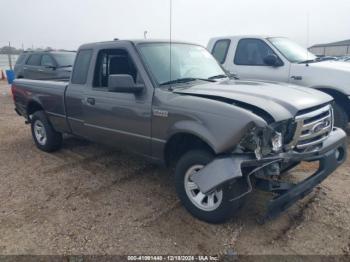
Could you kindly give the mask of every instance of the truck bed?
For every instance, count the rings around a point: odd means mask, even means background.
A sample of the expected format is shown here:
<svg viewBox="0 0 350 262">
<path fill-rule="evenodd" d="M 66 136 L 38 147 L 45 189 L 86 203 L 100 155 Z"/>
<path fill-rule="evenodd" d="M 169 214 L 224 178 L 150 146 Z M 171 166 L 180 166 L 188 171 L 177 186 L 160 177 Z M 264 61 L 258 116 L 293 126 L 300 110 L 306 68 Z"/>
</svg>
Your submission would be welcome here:
<svg viewBox="0 0 350 262">
<path fill-rule="evenodd" d="M 16 110 L 19 114 L 24 116 L 28 119 L 31 112 L 31 108 L 37 106 L 36 101 L 40 101 L 41 106 L 45 109 L 45 112 L 48 116 L 53 125 L 58 127 L 59 130 L 63 130 L 67 131 L 68 127 L 66 121 L 66 112 L 65 107 L 64 94 L 68 85 L 68 81 L 54 81 L 36 80 L 20 79 L 16 79 L 12 85 L 12 89 Z"/>
</svg>

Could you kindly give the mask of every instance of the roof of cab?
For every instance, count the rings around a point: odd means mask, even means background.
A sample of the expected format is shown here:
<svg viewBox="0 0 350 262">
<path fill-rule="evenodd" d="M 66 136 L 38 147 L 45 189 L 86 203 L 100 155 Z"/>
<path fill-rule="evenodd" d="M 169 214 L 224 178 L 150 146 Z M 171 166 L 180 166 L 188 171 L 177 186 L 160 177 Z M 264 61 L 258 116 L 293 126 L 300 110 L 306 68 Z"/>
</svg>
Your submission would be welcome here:
<svg viewBox="0 0 350 262">
<path fill-rule="evenodd" d="M 210 38 L 210 40 L 227 39 L 233 39 L 250 38 L 266 38 L 275 37 L 277 36 L 265 35 L 229 35 L 227 36 L 219 36 Z"/>
<path fill-rule="evenodd" d="M 118 40 L 108 41 L 89 43 L 81 45 L 79 49 L 98 48 L 104 48 L 109 47 L 118 42 L 119 43 L 121 42 L 134 44 L 135 45 L 147 43 L 170 43 L 170 41 L 169 40 L 159 39 L 132 39 L 128 40 Z M 201 45 L 194 43 L 183 41 L 176 41 L 172 40 L 171 43 L 176 43 L 189 44 L 201 46 Z"/>
</svg>

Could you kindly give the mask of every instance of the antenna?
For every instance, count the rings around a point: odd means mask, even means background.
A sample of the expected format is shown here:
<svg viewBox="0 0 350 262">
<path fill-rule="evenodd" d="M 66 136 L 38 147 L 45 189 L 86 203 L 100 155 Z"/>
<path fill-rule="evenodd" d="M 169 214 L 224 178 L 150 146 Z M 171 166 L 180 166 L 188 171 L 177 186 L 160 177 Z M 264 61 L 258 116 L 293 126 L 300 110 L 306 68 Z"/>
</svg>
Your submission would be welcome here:
<svg viewBox="0 0 350 262">
<path fill-rule="evenodd" d="M 309 12 L 307 12 L 307 35 L 306 40 L 307 44 L 306 42 L 307 46 L 306 48 L 307 56 L 307 60 L 309 60 L 309 53 L 308 49 L 309 45 Z M 306 65 L 308 66 L 308 62 Z"/>
<path fill-rule="evenodd" d="M 170 77 L 169 81 L 173 80 L 172 79 L 172 0 L 168 0 L 170 1 L 169 4 L 170 5 L 169 8 L 170 13 L 169 20 L 170 18 L 169 22 L 170 22 L 169 26 L 170 28 L 169 32 L 170 36 L 169 34 L 170 40 L 170 51 L 169 55 L 170 65 L 170 70 L 169 75 L 170 73 Z"/>
</svg>

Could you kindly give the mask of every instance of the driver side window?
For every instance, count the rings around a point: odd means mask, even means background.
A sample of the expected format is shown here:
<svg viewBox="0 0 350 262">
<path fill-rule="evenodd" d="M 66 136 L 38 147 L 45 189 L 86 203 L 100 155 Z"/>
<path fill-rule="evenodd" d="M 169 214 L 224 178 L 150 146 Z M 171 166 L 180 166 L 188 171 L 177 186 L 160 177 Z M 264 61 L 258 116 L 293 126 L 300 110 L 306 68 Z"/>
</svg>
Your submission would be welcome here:
<svg viewBox="0 0 350 262">
<path fill-rule="evenodd" d="M 106 49 L 99 52 L 95 69 L 93 86 L 97 88 L 104 88 L 108 87 L 108 81 L 109 75 L 114 74 L 124 74 L 131 75 L 133 78 L 135 83 L 141 82 L 139 75 L 135 66 L 132 60 L 127 51 L 120 49 Z"/>
<path fill-rule="evenodd" d="M 264 62 L 264 58 L 268 56 L 268 55 L 275 54 L 274 52 L 266 43 L 259 39 L 241 39 L 238 44 L 237 46 L 236 53 L 234 59 L 234 64 L 238 65 L 257 66 L 266 66 L 268 65 Z"/>
</svg>

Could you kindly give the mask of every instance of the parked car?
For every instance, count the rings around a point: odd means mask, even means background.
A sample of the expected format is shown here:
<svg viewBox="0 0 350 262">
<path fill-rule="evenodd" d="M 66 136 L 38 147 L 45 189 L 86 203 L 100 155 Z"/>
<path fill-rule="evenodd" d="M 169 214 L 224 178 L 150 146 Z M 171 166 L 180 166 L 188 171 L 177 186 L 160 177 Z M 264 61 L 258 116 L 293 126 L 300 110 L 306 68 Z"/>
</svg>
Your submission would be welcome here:
<svg viewBox="0 0 350 262">
<path fill-rule="evenodd" d="M 35 79 L 39 80 L 42 79 L 63 79 L 67 80 L 69 79 L 76 54 L 76 52 L 72 51 L 39 51 L 41 52 L 33 51 L 34 52 L 28 51 L 30 52 L 23 52 L 18 58 L 14 67 L 14 70 L 16 78 L 20 78 Z"/>
<path fill-rule="evenodd" d="M 302 47 L 287 38 L 281 37 L 249 36 L 234 36 L 230 37 L 217 37 L 210 39 L 207 47 L 221 64 L 227 70 L 241 79 L 254 79 L 291 83 L 320 90 L 332 96 L 335 101 L 334 109 L 335 125 L 344 129 L 347 127 L 350 115 L 350 64 L 332 61 L 323 61 Z"/>
<path fill-rule="evenodd" d="M 350 56 L 344 56 L 340 58 L 340 61 L 349 62 L 350 60 Z"/>
<path fill-rule="evenodd" d="M 133 151 L 152 161 L 175 168 L 175 184 L 178 197 L 191 214 L 207 222 L 218 223 L 230 218 L 244 202 L 245 196 L 252 191 L 253 186 L 276 194 L 268 204 L 268 210 L 265 218 L 273 218 L 299 199 L 306 195 L 337 168 L 346 159 L 346 136 L 344 131 L 333 127 L 332 98 L 327 94 L 311 89 L 284 84 L 234 80 L 229 78 L 223 69 L 206 49 L 198 45 L 178 42 L 129 41 L 125 40 L 88 44 L 79 47 L 70 82 L 44 81 L 17 79 L 12 86 L 12 90 L 16 112 L 24 117 L 31 126 L 32 135 L 37 148 L 50 153 L 60 148 L 62 144 L 62 134 L 67 133 L 100 143 Z M 320 161 L 319 169 L 310 177 L 296 184 L 284 182 L 281 176 L 287 170 L 297 165 L 301 161 Z"/>
<path fill-rule="evenodd" d="M 317 60 L 321 62 L 322 61 L 338 61 L 339 59 L 338 57 L 330 56 L 319 56 Z"/>
</svg>

